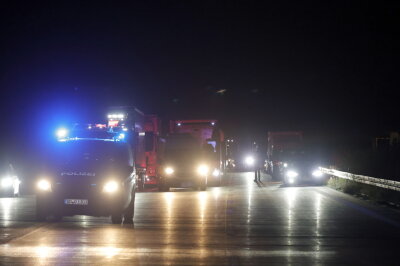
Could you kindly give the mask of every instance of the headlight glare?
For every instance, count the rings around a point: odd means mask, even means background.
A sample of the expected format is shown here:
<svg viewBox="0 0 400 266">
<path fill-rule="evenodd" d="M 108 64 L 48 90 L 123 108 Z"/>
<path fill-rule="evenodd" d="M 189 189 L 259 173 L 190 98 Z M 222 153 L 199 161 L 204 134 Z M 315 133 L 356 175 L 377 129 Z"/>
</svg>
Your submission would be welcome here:
<svg viewBox="0 0 400 266">
<path fill-rule="evenodd" d="M 113 193 L 117 191 L 119 187 L 118 183 L 115 181 L 110 181 L 106 182 L 103 188 L 103 191 L 109 193 Z"/>
<path fill-rule="evenodd" d="M 171 167 L 167 167 L 164 169 L 166 174 L 169 175 L 173 174 L 174 173 L 174 169 Z"/>
<path fill-rule="evenodd" d="M 44 179 L 40 179 L 42 180 L 39 180 L 37 184 L 37 188 L 42 191 L 50 191 L 51 189 L 51 184 L 48 180 Z"/>
<path fill-rule="evenodd" d="M 1 187 L 4 188 L 11 187 L 13 184 L 13 182 L 12 178 L 8 177 L 6 177 L 2 179 L 1 182 Z"/>
<path fill-rule="evenodd" d="M 203 176 L 207 175 L 209 170 L 209 167 L 207 165 L 203 164 L 201 165 L 197 168 L 198 175 L 199 174 Z"/>
<path fill-rule="evenodd" d="M 211 174 L 215 177 L 217 177 L 221 174 L 220 173 L 219 169 L 214 169 L 213 173 Z"/>
<path fill-rule="evenodd" d="M 288 170 L 290 171 L 287 171 L 286 175 L 290 178 L 294 178 L 298 176 L 298 173 L 292 170 Z"/>
<path fill-rule="evenodd" d="M 254 158 L 252 156 L 248 156 L 245 158 L 245 162 L 248 166 L 252 166 L 254 163 Z"/>
<path fill-rule="evenodd" d="M 323 172 L 319 170 L 314 170 L 312 174 L 314 177 L 321 177 L 323 174 Z"/>
</svg>

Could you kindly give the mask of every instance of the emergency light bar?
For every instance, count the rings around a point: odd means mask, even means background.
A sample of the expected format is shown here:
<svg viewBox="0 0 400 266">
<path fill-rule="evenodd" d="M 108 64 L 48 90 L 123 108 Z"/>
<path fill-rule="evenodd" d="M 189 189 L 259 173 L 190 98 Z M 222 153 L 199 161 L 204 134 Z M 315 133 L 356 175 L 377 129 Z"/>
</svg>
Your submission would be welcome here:
<svg viewBox="0 0 400 266">
<path fill-rule="evenodd" d="M 108 114 L 108 119 L 118 119 L 123 120 L 125 117 L 125 115 L 121 113 L 117 113 L 113 114 Z"/>
<path fill-rule="evenodd" d="M 122 140 L 118 138 L 103 139 L 105 138 L 81 138 L 75 137 L 73 138 L 69 138 L 59 139 L 59 142 L 77 141 L 80 140 L 96 140 L 100 141 L 117 142 Z"/>
<path fill-rule="evenodd" d="M 61 128 L 57 130 L 56 133 L 58 139 L 66 138 L 68 134 L 68 130 L 64 128 Z"/>
</svg>

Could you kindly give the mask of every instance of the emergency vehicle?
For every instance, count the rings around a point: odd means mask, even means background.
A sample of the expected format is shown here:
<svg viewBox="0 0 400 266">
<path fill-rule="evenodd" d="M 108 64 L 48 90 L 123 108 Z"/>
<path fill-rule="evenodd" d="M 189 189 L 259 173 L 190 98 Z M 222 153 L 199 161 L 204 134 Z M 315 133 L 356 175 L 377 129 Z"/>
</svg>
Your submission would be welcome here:
<svg viewBox="0 0 400 266">
<path fill-rule="evenodd" d="M 161 121 L 156 115 L 147 115 L 135 107 L 110 107 L 107 116 L 108 121 L 107 128 L 117 136 L 124 136 L 127 142 L 130 143 L 134 152 L 134 155 L 138 177 L 138 186 L 139 190 L 143 190 L 146 185 L 150 185 L 159 186 L 160 172 L 159 162 L 161 162 L 165 140 L 162 136 Z"/>
<path fill-rule="evenodd" d="M 43 221 L 50 217 L 60 219 L 64 216 L 80 215 L 103 216 L 111 216 L 112 223 L 116 224 L 133 222 L 136 185 L 136 174 L 134 160 L 130 145 L 124 141 L 122 136 L 116 137 L 99 124 L 98 127 L 90 125 L 82 127 L 76 126 L 70 132 L 66 129 L 58 130 L 58 142 L 53 145 L 46 160 L 46 165 L 41 175 L 36 178 L 36 215 L 38 220 Z"/>
<path fill-rule="evenodd" d="M 212 184 L 221 185 L 221 177 L 224 171 L 225 163 L 225 155 L 224 136 L 216 120 L 171 120 L 169 126 L 169 133 L 166 140 L 165 160 L 163 165 L 164 169 L 161 173 L 163 189 L 167 190 L 172 186 L 193 186 L 205 190 L 208 184 Z M 178 165 L 180 169 L 174 169 L 173 164 Z M 201 181 L 195 177 L 199 175 L 202 177 Z M 194 176 L 195 180 L 186 180 Z M 180 172 L 179 176 L 176 171 Z"/>
</svg>

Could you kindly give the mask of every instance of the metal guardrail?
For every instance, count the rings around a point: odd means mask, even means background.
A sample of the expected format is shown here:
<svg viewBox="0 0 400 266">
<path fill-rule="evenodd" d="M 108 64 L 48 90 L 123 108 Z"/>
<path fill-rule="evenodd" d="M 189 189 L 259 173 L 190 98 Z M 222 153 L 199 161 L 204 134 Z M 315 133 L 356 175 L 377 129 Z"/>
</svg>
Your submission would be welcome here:
<svg viewBox="0 0 400 266">
<path fill-rule="evenodd" d="M 333 176 L 345 179 L 351 180 L 357 182 L 375 186 L 387 189 L 395 190 L 396 191 L 400 191 L 400 182 L 398 181 L 383 179 L 361 175 L 358 175 L 337 170 L 320 167 L 320 170 L 324 173 Z"/>
</svg>

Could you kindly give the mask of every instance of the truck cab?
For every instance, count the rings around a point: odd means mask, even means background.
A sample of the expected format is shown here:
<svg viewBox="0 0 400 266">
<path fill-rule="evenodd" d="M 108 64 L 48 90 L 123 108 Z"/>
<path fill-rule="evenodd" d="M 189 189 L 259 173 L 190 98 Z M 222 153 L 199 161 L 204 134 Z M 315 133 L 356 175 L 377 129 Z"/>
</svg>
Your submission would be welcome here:
<svg viewBox="0 0 400 266">
<path fill-rule="evenodd" d="M 211 173 L 211 166 L 210 162 L 205 155 L 205 153 L 194 137 L 189 134 L 172 134 L 167 137 L 164 157 L 161 164 L 161 172 L 160 189 L 163 191 L 168 191 L 172 187 L 186 188 L 190 187 L 199 189 L 200 190 L 206 190 L 208 179 Z"/>
<path fill-rule="evenodd" d="M 277 132 L 268 132 L 267 147 L 267 154 L 265 164 L 265 168 L 267 173 L 272 175 L 273 179 L 278 180 L 282 179 L 282 174 L 283 160 L 282 154 L 286 154 L 286 151 L 301 150 L 303 146 L 303 133 L 299 131 L 282 131 Z"/>
</svg>

